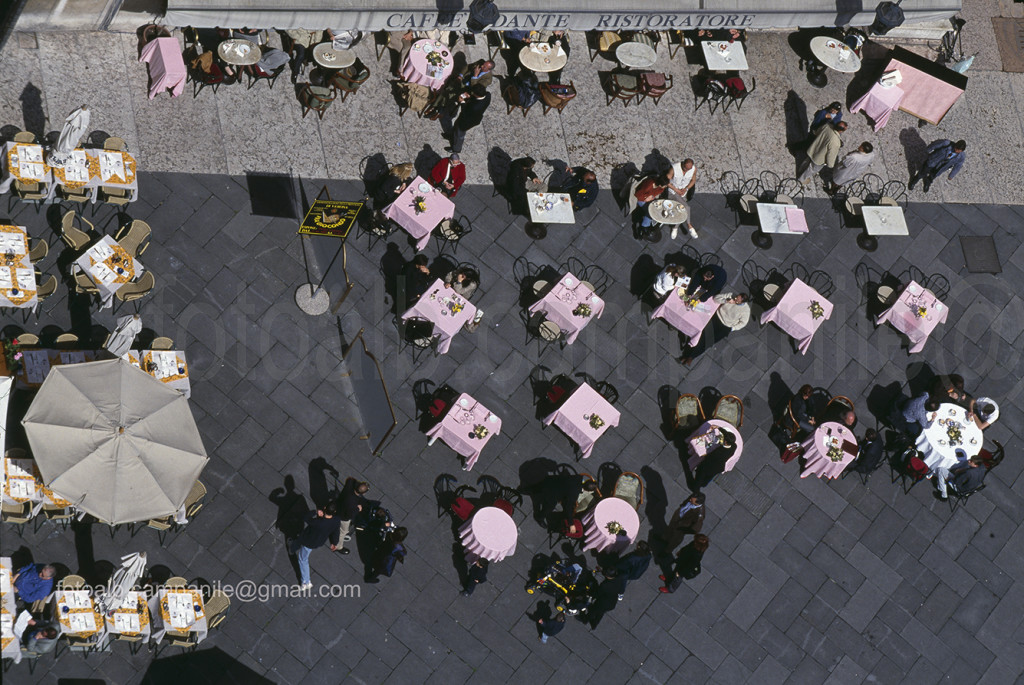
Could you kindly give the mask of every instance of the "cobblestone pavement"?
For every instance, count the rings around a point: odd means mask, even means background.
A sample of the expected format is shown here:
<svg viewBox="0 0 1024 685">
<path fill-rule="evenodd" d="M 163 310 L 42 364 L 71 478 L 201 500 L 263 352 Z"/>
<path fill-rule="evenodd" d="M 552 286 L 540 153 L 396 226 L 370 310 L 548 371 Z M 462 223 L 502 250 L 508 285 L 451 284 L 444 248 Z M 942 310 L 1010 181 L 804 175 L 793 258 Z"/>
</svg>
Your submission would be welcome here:
<svg viewBox="0 0 1024 685">
<path fill-rule="evenodd" d="M 193 376 L 192 408 L 212 460 L 202 476 L 210 491 L 208 506 L 183 530 L 160 542 L 153 530 L 77 533 L 47 524 L 19 535 L 5 526 L 1 553 L 25 552 L 75 569 L 137 549 L 177 574 L 230 583 L 295 584 L 272 494 L 291 480 L 303 504 L 319 501 L 330 482 L 322 465 L 365 478 L 410 533 L 408 560 L 391 579 L 361 587 L 359 598 L 279 598 L 232 605 L 230 616 L 198 651 L 217 650 L 276 683 L 691 682 L 1012 682 L 1024 672 L 1021 645 L 1024 489 L 1021 460 L 1024 248 L 1019 247 L 1023 210 L 1009 206 L 910 204 L 910 237 L 888 239 L 875 253 L 863 253 L 826 203 L 812 198 L 805 204 L 812 233 L 802 238 L 777 237 L 773 249 L 758 251 L 717 194 L 697 194 L 692 211 L 701 234 L 692 247 L 720 254 L 736 288 L 746 259 L 768 268 L 797 262 L 828 271 L 836 281 L 835 309 L 806 356 L 795 354 L 779 329 L 752 325 L 723 342 L 687 371 L 676 362 L 678 339 L 662 321 L 648 327 L 630 285 L 648 261 L 680 249 L 682 242 L 638 243 L 608 192 L 571 227 L 552 227 L 548 238 L 533 242 L 489 186 L 465 186 L 456 205 L 476 226 L 456 255 L 479 266 L 484 326 L 456 337 L 449 354 L 412 364 L 409 350 L 399 351 L 380 271 L 382 261 L 413 254 L 403 237 L 370 249 L 363 234 L 349 239 L 348 269 L 355 286 L 336 318 L 303 316 L 291 299 L 308 275 L 302 242 L 261 179 L 236 176 L 144 173 L 130 215 L 152 224 L 155 239 L 141 261 L 157 275 L 157 291 L 140 308 L 145 325 L 185 347 Z M 545 533 L 529 514 L 529 497 L 517 514 L 521 541 L 514 556 L 492 567 L 489 581 L 469 599 L 460 597 L 455 538 L 447 518 L 439 518 L 431 484 L 443 472 L 469 485 L 485 474 L 515 487 L 523 463 L 541 457 L 596 473 L 608 462 L 642 475 L 648 488 L 641 514 L 643 534 L 661 523 L 686 492 L 679 452 L 663 433 L 658 393 L 663 386 L 695 393 L 708 386 L 743 397 L 745 449 L 737 467 L 707 488 L 711 545 L 701 575 L 672 596 L 658 594 L 655 569 L 629 587 L 624 600 L 593 632 L 575 620 L 546 646 L 538 644 L 530 615 L 539 603 L 523 591 L 535 554 L 550 554 Z M 884 468 L 868 481 L 801 479 L 796 463 L 782 464 L 766 434 L 771 421 L 768 399 L 808 381 L 853 398 L 867 427 L 878 389 L 905 385 L 921 362 L 936 371 L 959 370 L 971 390 L 1000 399 L 1001 418 L 987 433 L 1005 444 L 1010 456 L 988 476 L 986 489 L 953 513 L 923 483 L 904 495 Z M 564 350 L 524 344 L 512 264 L 520 254 L 537 264 L 557 265 L 573 255 L 612 274 L 605 313 Z M 920 354 L 909 358 L 891 327 L 871 327 L 852 273 L 860 262 L 900 272 L 911 263 L 951 278 L 950 315 Z M 567 438 L 536 419 L 527 375 L 538 362 L 556 372 L 588 372 L 617 386 L 622 422 L 602 437 L 589 461 L 577 464 Z M 460 471 L 456 455 L 441 443 L 428 448 L 414 416 L 413 382 L 447 382 L 500 413 L 504 423 L 470 474 Z M 341 345 L 361 329 L 381 364 L 399 416 L 395 434 L 377 458 L 359 438 L 358 416 L 343 376 Z M 5 674 L 5 683 L 55 682 L 90 677 L 117 684 L 140 682 L 141 674 L 175 653 L 131 655 L 123 644 L 106 653 L 42 658 L 32 676 L 24 663 Z M 114 317 L 69 300 L 63 285 L 29 330 L 53 325 L 89 336 L 93 326 L 110 327 Z M 973 233 L 994 236 L 1004 269 L 999 276 L 967 274 L 958 237 Z M 361 584 L 359 555 L 333 555 L 322 548 L 311 555 L 315 584 Z M 42 271 L 54 274 L 67 257 L 49 232 L 60 212 L 18 206 L 10 219 L 55 243 Z M 317 274 L 338 246 L 327 238 L 310 240 L 311 269 Z M 327 181 L 333 198 L 360 197 L 361 184 Z M 173 678 L 226 682 L 179 663 Z M 98 228 L 112 233 L 117 220 L 107 207 L 96 216 Z M 306 179 L 299 200 L 314 196 L 323 183 Z M 337 297 L 340 272 L 336 265 L 326 280 Z"/>
</svg>

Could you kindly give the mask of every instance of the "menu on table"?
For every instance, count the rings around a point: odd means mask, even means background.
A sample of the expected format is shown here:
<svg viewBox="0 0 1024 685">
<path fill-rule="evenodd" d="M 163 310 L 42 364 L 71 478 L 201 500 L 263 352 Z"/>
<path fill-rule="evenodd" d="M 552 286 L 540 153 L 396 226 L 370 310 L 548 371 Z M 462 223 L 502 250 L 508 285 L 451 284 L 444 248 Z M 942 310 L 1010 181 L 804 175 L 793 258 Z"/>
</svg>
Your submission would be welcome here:
<svg viewBox="0 0 1024 685">
<path fill-rule="evenodd" d="M 134 612 L 129 613 L 115 612 L 114 617 L 114 623 L 115 629 L 119 632 L 139 632 L 141 628 L 138 614 Z"/>
<path fill-rule="evenodd" d="M 48 352 L 45 350 L 23 350 L 23 356 L 22 361 L 26 379 L 29 384 L 41 384 L 47 376 L 51 368 Z"/>
<path fill-rule="evenodd" d="M 86 609 L 92 607 L 92 603 L 89 597 L 88 591 L 82 590 L 65 591 L 63 595 L 63 604 L 72 609 Z"/>
<path fill-rule="evenodd" d="M 24 235 L 19 232 L 0 231 L 0 253 L 12 253 L 16 255 L 21 255 L 25 253 L 26 247 Z"/>
<path fill-rule="evenodd" d="M 11 570 L 4 566 L 0 568 L 0 593 L 5 594 L 9 593 L 11 590 Z"/>
<path fill-rule="evenodd" d="M 125 179 L 124 158 L 120 152 L 110 152 L 104 151 L 100 153 L 100 166 L 102 179 L 106 181 L 115 176 L 119 179 Z"/>
<path fill-rule="evenodd" d="M 70 626 L 70 632 L 76 633 L 91 632 L 96 630 L 95 615 L 91 612 L 85 613 L 74 613 L 67 616 L 68 625 Z"/>
<path fill-rule="evenodd" d="M 192 625 L 196 620 L 196 616 L 193 604 L 193 596 L 189 593 L 167 593 L 168 611 L 172 627 L 179 629 L 183 629 Z"/>
<path fill-rule="evenodd" d="M 177 356 L 174 351 L 153 351 L 151 355 L 157 371 L 157 377 L 162 378 L 178 375 L 178 367 Z"/>
</svg>

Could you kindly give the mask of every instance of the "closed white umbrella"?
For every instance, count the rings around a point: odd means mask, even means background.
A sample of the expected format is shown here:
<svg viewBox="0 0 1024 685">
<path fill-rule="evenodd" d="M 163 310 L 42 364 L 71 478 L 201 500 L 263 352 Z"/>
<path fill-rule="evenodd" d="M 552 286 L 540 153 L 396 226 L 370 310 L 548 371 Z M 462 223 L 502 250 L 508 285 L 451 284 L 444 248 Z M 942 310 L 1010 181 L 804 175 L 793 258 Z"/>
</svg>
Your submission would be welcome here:
<svg viewBox="0 0 1024 685">
<path fill-rule="evenodd" d="M 114 355 L 120 357 L 124 357 L 130 349 L 131 345 L 135 338 L 142 329 L 142 323 L 138 314 L 124 316 L 118 319 L 116 326 L 105 342 L 104 347 Z"/>
<path fill-rule="evenodd" d="M 70 153 L 79 146 L 81 139 L 88 131 L 90 123 L 90 112 L 86 105 L 82 105 L 81 107 L 71 112 L 66 119 L 56 143 L 48 156 L 47 163 L 53 167 L 63 167 L 70 157 Z"/>
<path fill-rule="evenodd" d="M 107 614 L 120 606 L 124 601 L 128 593 L 142 575 L 147 563 L 146 552 L 134 553 L 122 557 L 122 566 L 114 571 L 105 591 L 98 601 L 102 612 Z"/>
</svg>

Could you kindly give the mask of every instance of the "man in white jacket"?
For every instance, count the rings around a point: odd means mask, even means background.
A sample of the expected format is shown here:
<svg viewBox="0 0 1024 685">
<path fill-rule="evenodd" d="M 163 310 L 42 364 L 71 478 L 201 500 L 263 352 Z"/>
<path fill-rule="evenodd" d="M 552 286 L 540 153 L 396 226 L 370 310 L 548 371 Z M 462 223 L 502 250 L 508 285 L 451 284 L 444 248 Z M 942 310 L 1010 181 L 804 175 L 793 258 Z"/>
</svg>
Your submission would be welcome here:
<svg viewBox="0 0 1024 685">
<path fill-rule="evenodd" d="M 864 141 L 857 150 L 846 155 L 837 166 L 830 181 L 825 189 L 828 194 L 835 194 L 843 185 L 863 176 L 866 170 L 875 159 L 875 152 L 871 143 Z"/>
</svg>

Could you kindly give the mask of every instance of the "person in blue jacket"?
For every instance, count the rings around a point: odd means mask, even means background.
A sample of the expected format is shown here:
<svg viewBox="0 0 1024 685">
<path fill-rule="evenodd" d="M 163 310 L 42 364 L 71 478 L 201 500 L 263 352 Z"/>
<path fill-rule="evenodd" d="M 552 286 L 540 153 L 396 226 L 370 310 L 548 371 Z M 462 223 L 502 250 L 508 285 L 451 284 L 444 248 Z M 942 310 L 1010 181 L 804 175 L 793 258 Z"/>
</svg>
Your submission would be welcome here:
<svg viewBox="0 0 1024 685">
<path fill-rule="evenodd" d="M 948 177 L 951 181 L 962 168 L 966 159 L 965 155 L 966 143 L 963 139 L 953 142 L 947 139 L 933 141 L 927 148 L 927 157 L 923 165 L 912 177 L 908 185 L 908 189 L 913 189 L 918 180 L 923 179 L 923 192 L 928 192 L 935 178 L 946 171 L 950 172 Z"/>
</svg>

